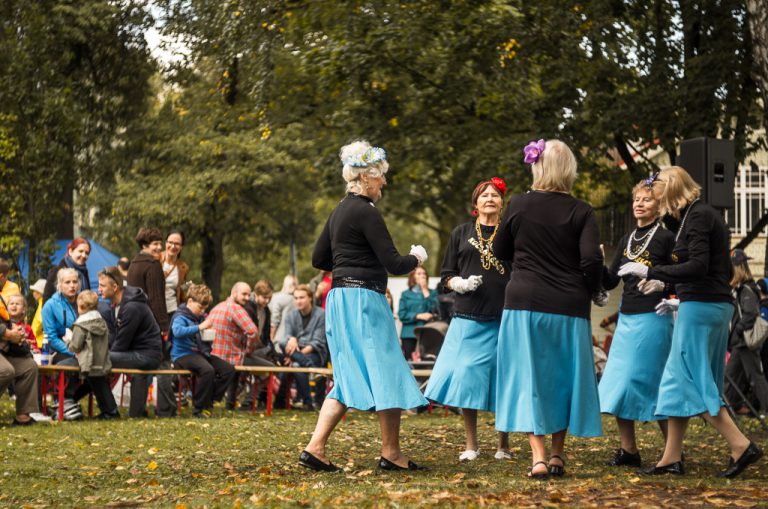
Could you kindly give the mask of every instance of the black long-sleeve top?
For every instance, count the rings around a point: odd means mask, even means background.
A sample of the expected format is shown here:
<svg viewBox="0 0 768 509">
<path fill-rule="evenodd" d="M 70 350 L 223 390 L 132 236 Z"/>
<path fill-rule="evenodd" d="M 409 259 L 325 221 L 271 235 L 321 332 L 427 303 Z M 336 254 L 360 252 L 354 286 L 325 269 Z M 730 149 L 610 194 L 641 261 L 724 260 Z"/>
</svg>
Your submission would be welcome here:
<svg viewBox="0 0 768 509">
<path fill-rule="evenodd" d="M 395 246 L 381 214 L 369 198 L 349 192 L 331 214 L 315 246 L 312 258 L 313 267 L 333 272 L 334 286 L 339 279 L 348 278 L 372 283 L 374 288 L 386 288 L 388 272 L 397 275 L 407 274 L 418 266 L 418 259 L 412 255 L 401 256 Z"/>
<path fill-rule="evenodd" d="M 591 295 L 600 289 L 603 269 L 603 257 L 599 247 L 599 232 L 592 207 L 568 194 L 553 192 L 532 191 L 524 195 L 513 198 L 508 204 L 493 244 L 494 252 L 498 258 L 512 261 L 513 269 L 511 278 L 506 288 L 504 309 L 529 310 L 585 318 L 589 319 L 591 307 Z"/>
<path fill-rule="evenodd" d="M 605 269 L 603 276 L 603 286 L 607 291 L 617 287 L 622 278 L 617 275 L 619 269 L 622 265 L 631 261 L 645 264 L 650 267 L 672 263 L 672 252 L 675 242 L 673 233 L 660 226 L 653 236 L 646 250 L 632 261 L 627 256 L 627 242 L 632 233 L 627 234 L 620 240 L 610 267 Z M 656 292 L 646 295 L 641 292 L 637 286 L 641 278 L 631 275 L 623 276 L 624 284 L 620 307 L 620 312 L 624 314 L 641 314 L 655 311 L 655 307 L 663 297 L 668 296 L 668 292 Z M 641 237 L 649 232 L 657 223 L 653 223 L 647 226 L 637 229 L 636 237 Z"/>
<path fill-rule="evenodd" d="M 471 275 L 483 275 L 482 283 L 475 291 L 462 294 L 456 294 L 453 312 L 454 316 L 459 316 L 480 321 L 490 321 L 498 319 L 501 315 L 503 309 L 505 288 L 511 274 L 511 264 L 505 261 L 499 260 L 492 254 L 490 269 L 486 270 L 482 266 L 479 243 L 474 221 L 457 226 L 452 232 L 444 256 L 441 273 L 442 288 L 446 288 L 447 281 L 454 277 L 466 278 Z M 481 225 L 481 232 L 484 239 L 489 239 L 493 233 L 494 226 Z"/>
<path fill-rule="evenodd" d="M 732 276 L 732 267 L 729 254 L 730 240 L 730 231 L 718 212 L 707 204 L 698 201 L 681 211 L 681 219 L 690 210 L 680 232 L 672 254 L 673 265 L 661 265 L 650 268 L 647 275 L 649 279 L 655 279 L 674 284 L 677 297 L 682 301 L 725 302 L 733 302 L 729 282 Z"/>
</svg>

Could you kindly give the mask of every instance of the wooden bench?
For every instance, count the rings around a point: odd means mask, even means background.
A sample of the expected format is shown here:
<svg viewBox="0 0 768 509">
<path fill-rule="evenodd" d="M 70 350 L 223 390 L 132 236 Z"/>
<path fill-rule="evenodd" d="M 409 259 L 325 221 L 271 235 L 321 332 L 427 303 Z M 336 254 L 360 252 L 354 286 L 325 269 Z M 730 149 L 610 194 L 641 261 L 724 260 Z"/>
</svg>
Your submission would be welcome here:
<svg viewBox="0 0 768 509">
<path fill-rule="evenodd" d="M 235 372 L 242 374 L 250 375 L 254 377 L 252 384 L 253 393 L 251 412 L 255 413 L 257 401 L 256 389 L 258 376 L 268 376 L 268 382 L 266 415 L 271 417 L 273 406 L 273 395 L 271 390 L 275 374 L 282 373 L 294 374 L 299 373 L 314 374 L 332 377 L 333 370 L 328 368 L 273 366 L 235 366 Z M 50 364 L 38 367 L 38 374 L 45 376 L 57 376 L 56 390 L 59 403 L 58 408 L 58 419 L 63 421 L 64 408 L 63 404 L 66 384 L 66 374 L 80 372 L 79 367 Z M 166 375 L 195 376 L 189 370 L 174 369 L 144 370 L 126 368 L 112 368 L 111 375 Z M 412 369 L 412 374 L 416 377 L 430 377 L 432 369 Z M 41 384 L 41 390 L 44 404 L 48 391 L 48 386 L 44 377 Z M 92 415 L 92 398 L 89 396 L 89 415 Z M 45 403 L 42 409 L 45 413 Z"/>
</svg>

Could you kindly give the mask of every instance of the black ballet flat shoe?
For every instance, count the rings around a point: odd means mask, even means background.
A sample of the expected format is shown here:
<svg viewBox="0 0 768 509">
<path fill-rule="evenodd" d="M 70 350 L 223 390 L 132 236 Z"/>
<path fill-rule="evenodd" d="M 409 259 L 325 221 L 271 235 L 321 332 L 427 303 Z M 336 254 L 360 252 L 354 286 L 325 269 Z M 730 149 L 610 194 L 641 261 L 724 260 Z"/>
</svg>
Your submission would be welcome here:
<svg viewBox="0 0 768 509">
<path fill-rule="evenodd" d="M 548 466 L 548 470 L 550 475 L 557 477 L 563 477 L 565 474 L 565 460 L 561 456 L 557 455 L 552 455 L 550 458 L 550 462 Z M 560 465 L 555 465 L 551 463 L 551 459 L 557 459 L 559 460 L 564 464 Z"/>
<path fill-rule="evenodd" d="M 719 474 L 719 477 L 730 478 L 736 477 L 747 467 L 760 459 L 763 455 L 763 451 L 752 442 L 750 442 L 749 446 L 742 454 L 739 459 L 734 461 L 731 457 L 728 466 L 724 471 Z"/>
<path fill-rule="evenodd" d="M 644 469 L 638 470 L 638 474 L 639 473 L 646 475 L 663 475 L 668 474 L 681 475 L 685 474 L 685 470 L 684 465 L 682 461 L 678 461 L 668 465 L 660 466 L 653 465 Z"/>
<path fill-rule="evenodd" d="M 404 471 L 408 470 L 413 471 L 420 470 L 424 471 L 430 469 L 427 467 L 421 466 L 410 460 L 408 462 L 408 467 L 402 467 L 381 456 L 378 463 L 378 467 L 382 470 L 393 471 Z"/>
<path fill-rule="evenodd" d="M 342 469 L 330 463 L 325 463 L 310 453 L 305 450 L 300 454 L 299 461 L 299 465 L 316 471 L 331 472 L 337 472 Z"/>
<path fill-rule="evenodd" d="M 633 453 L 628 452 L 622 448 L 620 448 L 615 451 L 613 458 L 605 463 L 608 466 L 624 466 L 641 467 L 642 465 L 641 457 L 639 452 Z"/>
<path fill-rule="evenodd" d="M 31 418 L 29 420 L 25 421 L 21 421 L 14 417 L 13 422 L 12 420 L 11 426 L 17 427 L 18 426 L 28 426 L 36 424 L 35 420 Z"/>
<path fill-rule="evenodd" d="M 537 461 L 530 467 L 529 467 L 527 476 L 532 479 L 540 480 L 544 480 L 548 478 L 550 474 L 549 467 L 546 462 L 542 461 Z M 533 470 L 536 466 L 541 464 L 547 466 L 547 470 L 543 472 L 534 473 Z"/>
</svg>

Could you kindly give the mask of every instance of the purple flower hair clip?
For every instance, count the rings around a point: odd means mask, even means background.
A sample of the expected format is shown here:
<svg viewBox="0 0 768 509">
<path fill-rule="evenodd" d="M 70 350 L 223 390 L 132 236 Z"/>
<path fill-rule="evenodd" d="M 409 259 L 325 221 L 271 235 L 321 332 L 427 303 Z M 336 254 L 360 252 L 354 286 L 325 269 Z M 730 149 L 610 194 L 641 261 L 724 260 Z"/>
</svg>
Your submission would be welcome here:
<svg viewBox="0 0 768 509">
<path fill-rule="evenodd" d="M 658 171 L 651 176 L 643 180 L 643 184 L 648 188 L 652 190 L 653 184 L 657 179 L 658 181 L 659 173 Z"/>
<path fill-rule="evenodd" d="M 544 139 L 540 139 L 537 141 L 533 141 L 528 143 L 524 148 L 524 162 L 528 164 L 535 164 L 540 158 L 542 154 L 545 149 L 546 144 Z"/>
</svg>

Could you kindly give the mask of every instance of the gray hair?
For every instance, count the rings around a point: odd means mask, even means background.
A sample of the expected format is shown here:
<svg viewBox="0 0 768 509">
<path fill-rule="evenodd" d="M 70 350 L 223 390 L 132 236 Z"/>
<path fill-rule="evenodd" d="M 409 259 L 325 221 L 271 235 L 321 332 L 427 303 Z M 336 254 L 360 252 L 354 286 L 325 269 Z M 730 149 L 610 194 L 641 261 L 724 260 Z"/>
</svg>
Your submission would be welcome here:
<svg viewBox="0 0 768 509">
<path fill-rule="evenodd" d="M 80 280 L 78 272 L 72 268 L 65 267 L 60 269 L 57 274 L 57 283 L 56 287 L 58 291 L 61 291 L 61 286 L 63 283 L 65 278 L 69 276 L 76 276 L 78 283 L 78 291 L 80 284 Z"/>
<path fill-rule="evenodd" d="M 345 163 L 346 161 L 358 159 L 372 146 L 367 140 L 357 140 L 342 147 L 339 153 L 339 156 L 343 164 L 342 176 L 346 182 L 346 188 L 347 192 L 362 193 L 361 177 L 366 176 L 372 178 L 377 178 L 386 174 L 389 167 L 387 160 L 383 160 L 364 166 L 355 166 Z"/>
</svg>

